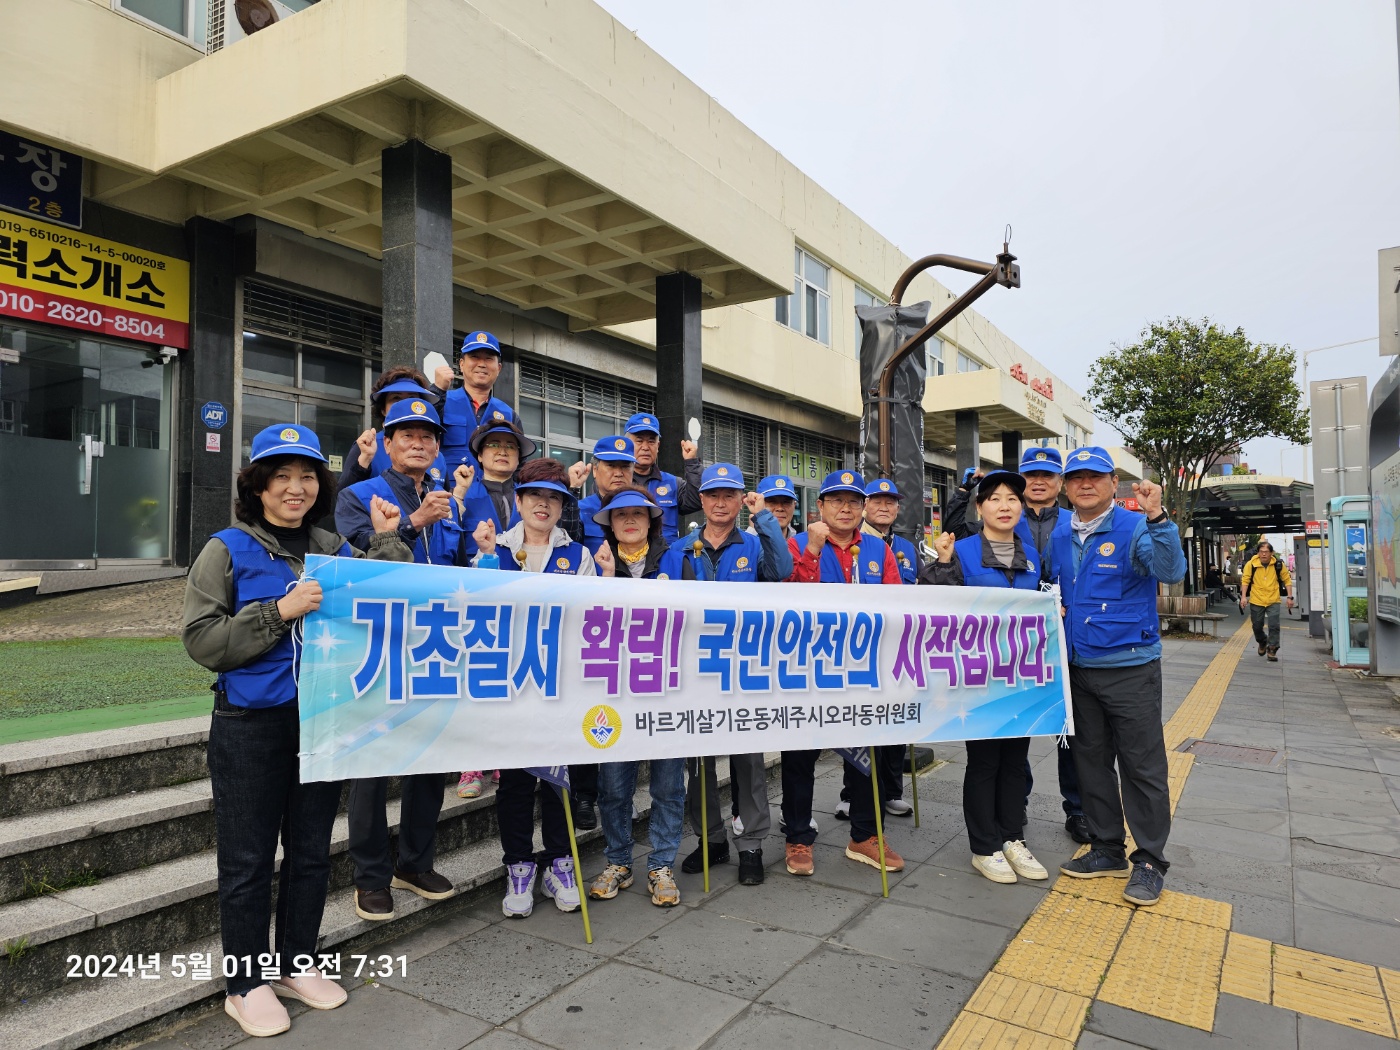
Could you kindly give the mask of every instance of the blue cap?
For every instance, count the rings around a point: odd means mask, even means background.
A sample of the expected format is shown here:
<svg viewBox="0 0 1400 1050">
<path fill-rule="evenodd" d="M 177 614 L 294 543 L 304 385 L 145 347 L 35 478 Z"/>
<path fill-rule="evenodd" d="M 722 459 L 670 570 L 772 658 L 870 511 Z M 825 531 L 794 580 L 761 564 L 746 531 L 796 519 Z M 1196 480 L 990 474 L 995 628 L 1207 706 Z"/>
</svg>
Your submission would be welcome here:
<svg viewBox="0 0 1400 1050">
<path fill-rule="evenodd" d="M 1104 448 L 1097 446 L 1085 446 L 1070 453 L 1066 458 L 1063 471 L 1066 475 L 1080 471 L 1089 471 L 1112 474 L 1116 469 L 1110 456 Z"/>
<path fill-rule="evenodd" d="M 517 483 L 514 489 L 515 493 L 532 490 L 546 490 L 559 493 L 568 498 L 577 499 L 576 494 L 560 483 L 547 480 L 541 480 L 525 483 Z"/>
<path fill-rule="evenodd" d="M 881 496 L 890 496 L 899 501 L 903 498 L 894 482 L 889 479 L 880 478 L 870 482 L 864 489 L 866 497 Z"/>
<path fill-rule="evenodd" d="M 628 418 L 625 428 L 625 434 L 650 433 L 660 435 L 659 423 L 654 415 L 646 413 L 637 413 Z"/>
<path fill-rule="evenodd" d="M 611 523 L 610 515 L 613 510 L 635 507 L 647 508 L 650 512 L 652 518 L 659 518 L 663 512 L 660 507 L 637 491 L 624 489 L 612 497 L 605 506 L 593 515 L 593 519 L 599 526 L 610 527 Z"/>
<path fill-rule="evenodd" d="M 631 439 L 624 435 L 614 435 L 598 439 L 593 448 L 593 459 L 608 462 L 620 462 L 635 463 L 635 446 Z"/>
<path fill-rule="evenodd" d="M 742 471 L 733 463 L 716 463 L 704 469 L 699 491 L 703 492 L 724 489 L 736 489 L 742 491 L 745 487 Z"/>
<path fill-rule="evenodd" d="M 422 387 L 411 379 L 400 379 L 387 384 L 373 395 L 373 399 L 377 401 L 386 395 L 396 393 L 405 394 L 434 403 L 438 400 L 439 395 Z"/>
<path fill-rule="evenodd" d="M 1059 449 L 1052 447 L 1030 447 L 1025 450 L 1022 456 L 1019 468 L 1020 473 L 1024 474 L 1030 472 L 1045 472 L 1059 474 L 1063 472 L 1062 456 Z"/>
<path fill-rule="evenodd" d="M 818 493 L 822 497 L 835 492 L 849 492 L 864 498 L 866 491 L 863 481 L 854 471 L 845 470 L 830 473 L 824 480 Z"/>
<path fill-rule="evenodd" d="M 787 475 L 777 474 L 763 477 L 758 484 L 756 491 L 766 499 L 773 498 L 784 498 L 796 499 L 797 495 L 794 481 Z"/>
<path fill-rule="evenodd" d="M 322 453 L 317 435 L 308 428 L 291 424 L 275 424 L 260 431 L 254 438 L 251 444 L 250 463 L 269 456 L 302 456 L 326 463 L 326 458 Z"/>
<path fill-rule="evenodd" d="M 469 440 L 469 447 L 473 455 L 479 459 L 482 446 L 489 435 L 496 433 L 507 433 L 516 440 L 519 447 L 520 459 L 523 461 L 535 453 L 537 447 L 531 440 L 523 435 L 522 431 L 508 420 L 502 420 L 492 425 L 478 427 L 472 434 Z"/>
<path fill-rule="evenodd" d="M 492 333 L 485 331 L 475 331 L 467 334 L 460 350 L 461 355 L 465 355 L 475 351 L 488 351 L 494 353 L 499 357 L 501 354 L 499 340 Z"/>
<path fill-rule="evenodd" d="M 387 410 L 383 427 L 386 432 L 394 426 L 412 422 L 426 423 L 441 433 L 442 428 L 438 414 L 433 406 L 423 399 L 411 398 L 396 403 Z"/>
</svg>

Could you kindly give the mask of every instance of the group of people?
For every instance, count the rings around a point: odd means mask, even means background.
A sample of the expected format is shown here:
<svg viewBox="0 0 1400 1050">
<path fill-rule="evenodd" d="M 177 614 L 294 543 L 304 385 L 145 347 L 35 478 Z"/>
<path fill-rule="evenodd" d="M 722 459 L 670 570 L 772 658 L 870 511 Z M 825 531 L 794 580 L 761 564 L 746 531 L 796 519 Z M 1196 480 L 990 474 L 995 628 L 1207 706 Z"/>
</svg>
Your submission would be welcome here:
<svg viewBox="0 0 1400 1050">
<path fill-rule="evenodd" d="M 500 364 L 499 342 L 477 331 L 462 346 L 460 388 L 450 368 L 429 379 L 411 368 L 386 370 L 371 394 L 377 422 L 349 451 L 338 490 L 315 434 L 301 425 L 273 425 L 256 436 L 237 482 L 236 523 L 213 537 L 190 569 L 183 639 L 193 659 L 218 674 L 208 751 L 216 824 L 223 951 L 245 963 L 227 982 L 226 1012 L 251 1036 L 275 1035 L 291 1025 L 279 996 L 332 1010 L 346 994 L 311 965 L 328 886 L 330 838 L 342 785 L 298 782 L 296 652 L 300 619 L 320 606 L 321 585 L 300 573 L 308 553 L 510 571 L 688 581 L 838 583 L 1036 588 L 1058 582 L 1064 608 L 1076 734 L 1058 762 L 1068 832 L 1093 848 L 1059 867 L 1069 876 L 1128 878 L 1125 899 L 1146 906 L 1161 895 L 1169 819 L 1155 583 L 1178 581 L 1185 572 L 1179 538 L 1151 482 L 1133 486 L 1144 514 L 1115 507 L 1116 471 L 1104 449 L 1029 448 L 1020 469 L 966 477 L 931 561 L 893 529 L 902 496 L 893 481 L 836 470 L 820 483 L 816 519 L 799 533 L 794 479 L 770 474 L 751 488 L 735 463 L 701 464 L 694 442 L 680 442 L 684 477 L 659 470 L 660 426 L 655 416 L 638 412 L 619 434 L 598 439 L 588 464 L 536 457 L 512 407 L 492 395 Z M 570 767 L 579 827 L 603 826 L 606 864 L 583 891 L 572 858 L 562 802 L 551 786 L 524 769 L 500 769 L 495 802 L 506 875 L 503 914 L 524 919 L 541 893 L 566 912 L 580 907 L 580 895 L 609 900 L 634 882 L 633 802 L 640 762 Z M 353 781 L 348 802 L 356 913 L 371 922 L 394 917 L 393 889 L 441 900 L 456 890 L 433 866 L 445 774 L 402 777 L 397 859 L 391 857 L 384 778 Z M 1029 739 L 968 741 L 963 800 L 973 867 L 995 883 L 1049 877 L 1025 843 Z M 659 908 L 680 903 L 675 867 L 687 811 L 700 845 L 680 863 L 685 873 L 732 859 L 711 757 L 651 760 L 647 891 Z M 904 817 L 905 747 L 880 747 L 869 775 L 847 764 L 836 817 L 850 822 L 847 859 L 900 872 L 905 860 L 876 834 L 874 776 L 885 813 Z M 763 754 L 729 755 L 737 878 L 743 886 L 763 883 L 770 814 Z M 817 825 L 812 811 L 818 750 L 783 751 L 781 823 L 787 873 L 812 876 Z M 279 837 L 282 845 L 274 952 L 291 971 L 269 978 L 255 963 L 268 949 L 273 868 Z M 699 512 L 704 523 L 682 535 L 681 516 Z M 543 850 L 532 845 L 538 799 Z M 1126 856 L 1124 814 L 1138 848 Z M 980 509 L 980 524 L 966 522 L 968 500 Z M 336 533 L 315 526 L 333 509 Z M 1062 480 L 1070 511 L 1058 507 Z"/>
</svg>

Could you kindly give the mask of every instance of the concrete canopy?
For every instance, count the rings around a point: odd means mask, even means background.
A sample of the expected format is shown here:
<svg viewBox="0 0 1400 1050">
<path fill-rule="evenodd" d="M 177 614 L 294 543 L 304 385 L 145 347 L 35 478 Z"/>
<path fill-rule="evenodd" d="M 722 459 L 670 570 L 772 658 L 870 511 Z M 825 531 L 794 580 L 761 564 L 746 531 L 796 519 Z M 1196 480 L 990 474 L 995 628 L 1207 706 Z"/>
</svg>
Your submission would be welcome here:
<svg viewBox="0 0 1400 1050">
<path fill-rule="evenodd" d="M 1312 491 L 1312 485 L 1289 477 L 1241 474 L 1208 477 L 1203 484 L 1194 520 L 1197 526 L 1219 533 L 1230 534 L 1300 531 L 1303 527 L 1302 507 L 1304 496 Z"/>
</svg>

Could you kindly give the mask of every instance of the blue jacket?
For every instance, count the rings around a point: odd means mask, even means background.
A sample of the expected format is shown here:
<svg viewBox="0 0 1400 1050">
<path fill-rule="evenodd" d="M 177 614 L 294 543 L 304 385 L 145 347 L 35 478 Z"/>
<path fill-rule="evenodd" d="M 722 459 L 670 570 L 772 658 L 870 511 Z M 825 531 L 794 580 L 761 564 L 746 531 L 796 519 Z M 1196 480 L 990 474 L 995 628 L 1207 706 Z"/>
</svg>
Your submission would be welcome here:
<svg viewBox="0 0 1400 1050">
<path fill-rule="evenodd" d="M 1161 658 L 1161 649 L 1157 603 L 1157 584 L 1179 582 L 1186 572 L 1176 525 L 1168 521 L 1149 526 L 1144 515 L 1114 506 L 1086 542 L 1074 533 L 1070 524 L 1074 515 L 1062 515 L 1049 544 L 1050 578 L 1059 583 L 1072 664 L 1089 667 L 1137 666 Z"/>
<path fill-rule="evenodd" d="M 687 579 L 728 582 L 777 582 L 786 580 L 792 571 L 791 555 L 774 515 L 765 509 L 751 518 L 757 534 L 734 529 L 716 551 L 703 540 L 703 529 L 676 539 L 662 556 L 657 575 L 658 579 Z M 695 548 L 698 542 L 701 546 L 698 553 Z"/>
<path fill-rule="evenodd" d="M 1034 590 L 1039 588 L 1042 572 L 1041 560 L 1032 544 L 1021 538 L 1020 553 L 1026 564 L 1026 569 L 1011 572 L 1012 580 L 1008 582 L 1008 570 L 999 566 L 988 566 L 984 564 L 983 549 L 983 536 L 978 532 L 955 542 L 954 549 L 965 586 L 982 586 Z"/>
<path fill-rule="evenodd" d="M 297 654 L 292 632 L 287 632 L 261 657 L 246 665 L 223 672 L 217 677 L 216 688 L 224 692 L 230 704 L 240 707 L 261 708 L 283 705 L 297 700 L 296 662 Z M 228 548 L 231 560 L 235 612 L 251 604 L 281 599 L 297 582 L 296 575 L 284 559 L 273 555 L 253 537 L 239 529 L 227 528 L 213 535 Z M 355 553 L 348 543 L 343 543 L 336 556 L 353 557 Z"/>
<path fill-rule="evenodd" d="M 419 564 L 464 565 L 466 561 L 461 523 L 456 517 L 455 501 L 452 502 L 453 516 L 419 530 L 408 524 L 408 517 L 422 502 L 409 477 L 390 469 L 379 476 L 353 485 L 339 494 L 336 509 L 337 529 L 351 544 L 366 549 L 374 536 L 369 514 L 371 499 L 377 495 L 396 504 L 401 510 L 400 536 L 413 552 L 414 561 Z"/>
<path fill-rule="evenodd" d="M 443 457 L 453 469 L 462 463 L 473 465 L 479 475 L 481 471 L 479 463 L 468 447 L 468 440 L 480 422 L 496 418 L 505 419 L 518 424 L 518 416 L 513 408 L 494 396 L 488 399 L 479 417 L 465 388 L 454 388 L 447 393 L 440 406 L 442 423 L 444 428 L 441 450 Z"/>
<path fill-rule="evenodd" d="M 883 584 L 885 559 L 889 548 L 878 536 L 863 532 L 856 535 L 855 541 L 860 547 L 859 572 L 854 574 L 858 584 Z M 828 543 L 823 546 L 819 561 L 821 573 L 819 582 L 850 583 L 832 544 Z M 807 534 L 804 530 L 793 539 L 798 551 L 804 551 L 807 546 Z"/>
<path fill-rule="evenodd" d="M 582 562 L 585 549 L 581 544 L 572 541 L 566 545 L 555 547 L 546 561 L 541 573 L 554 574 L 577 575 Z M 500 562 L 499 569 L 510 571 L 523 571 L 522 567 L 512 555 L 510 551 L 502 545 L 497 547 Z"/>
<path fill-rule="evenodd" d="M 895 556 L 902 582 L 907 585 L 917 584 L 921 565 L 917 547 L 908 539 L 892 533 L 889 539 L 885 541 Z M 872 531 L 864 529 L 860 535 L 882 538 Z"/>
<path fill-rule="evenodd" d="M 385 470 L 391 468 L 392 462 L 384 446 L 383 429 L 376 431 L 376 440 L 375 453 L 368 468 L 359 466 L 360 449 L 357 444 L 352 445 L 343 458 L 343 467 L 338 483 L 338 489 L 343 490 L 358 482 L 379 476 Z M 439 483 L 449 474 L 445 458 L 440 453 L 431 466 L 428 476 L 436 478 Z"/>
<path fill-rule="evenodd" d="M 577 505 L 582 533 L 582 541 L 591 555 L 596 553 L 606 539 L 603 527 L 594 521 L 593 517 L 601 508 L 602 502 L 599 496 L 594 493 L 579 500 Z"/>
</svg>

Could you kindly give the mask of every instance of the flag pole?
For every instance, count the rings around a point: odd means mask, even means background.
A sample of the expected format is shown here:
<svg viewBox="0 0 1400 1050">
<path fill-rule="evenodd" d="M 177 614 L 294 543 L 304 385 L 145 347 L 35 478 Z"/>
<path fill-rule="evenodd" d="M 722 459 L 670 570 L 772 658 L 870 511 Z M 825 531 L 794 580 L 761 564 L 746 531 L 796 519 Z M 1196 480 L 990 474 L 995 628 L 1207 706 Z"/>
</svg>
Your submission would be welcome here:
<svg viewBox="0 0 1400 1050">
<path fill-rule="evenodd" d="M 700 833 L 702 857 L 703 881 L 703 890 L 706 895 L 710 892 L 710 879 L 708 825 L 704 756 L 696 758 L 699 781 L 699 788 L 701 803 L 701 824 Z"/>
<path fill-rule="evenodd" d="M 873 745 L 868 749 L 871 763 L 870 778 L 873 798 L 878 848 L 882 886 L 882 896 L 888 899 L 889 893 L 888 875 L 886 865 L 881 806 L 878 784 L 878 767 L 876 763 L 876 750 Z"/>
<path fill-rule="evenodd" d="M 911 742 L 908 746 L 908 762 L 910 771 L 913 811 L 914 827 L 919 829 L 920 823 L 919 802 L 917 778 L 918 772 L 915 760 L 915 746 Z"/>
<path fill-rule="evenodd" d="M 561 788 L 561 792 L 574 869 L 576 884 L 579 890 L 581 915 L 587 944 L 593 944 L 593 939 L 587 905 L 587 894 L 583 884 L 583 879 L 575 830 L 571 812 L 570 796 L 567 788 Z"/>
</svg>

